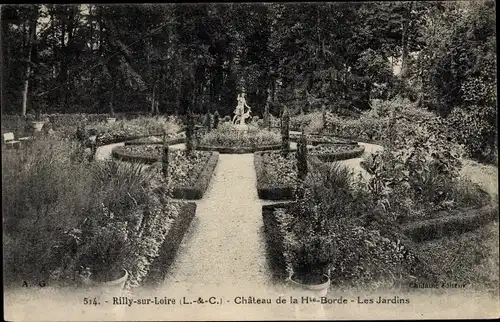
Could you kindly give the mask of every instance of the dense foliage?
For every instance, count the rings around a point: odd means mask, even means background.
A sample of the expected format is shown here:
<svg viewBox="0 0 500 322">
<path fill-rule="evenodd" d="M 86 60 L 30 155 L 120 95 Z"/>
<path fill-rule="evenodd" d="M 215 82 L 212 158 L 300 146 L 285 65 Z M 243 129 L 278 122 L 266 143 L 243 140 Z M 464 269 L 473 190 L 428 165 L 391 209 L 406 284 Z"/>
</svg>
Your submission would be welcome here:
<svg viewBox="0 0 500 322">
<path fill-rule="evenodd" d="M 401 282 L 411 280 L 415 269 L 420 273 L 416 277 L 423 277 L 426 273 L 413 252 L 406 248 L 394 226 L 391 232 L 380 230 L 375 226 L 367 224 L 364 217 L 374 210 L 363 192 L 355 189 L 349 171 L 336 164 L 330 167 L 323 165 L 313 168 L 306 182 L 304 196 L 292 207 L 286 211 L 278 209 L 276 214 L 280 227 L 285 235 L 285 256 L 294 273 L 328 273 L 334 285 L 355 285 L 362 286 L 379 282 L 384 282 L 391 287 Z M 316 271 L 321 267 L 322 271 Z"/>
<path fill-rule="evenodd" d="M 111 161 L 102 163 L 88 162 L 81 156 L 82 146 L 74 142 L 41 137 L 30 148 L 2 153 L 2 195 L 4 199 L 5 251 L 5 272 L 6 282 L 51 280 L 52 283 L 84 283 L 89 280 L 112 278 L 124 268 L 130 272 L 128 286 L 137 286 L 148 272 L 148 267 L 156 257 L 171 222 L 178 214 L 179 206 L 171 201 L 167 189 L 162 192 L 155 190 L 155 183 L 162 178 L 154 179 L 155 173 L 144 173 L 141 166 Z"/>
<path fill-rule="evenodd" d="M 236 102 L 236 93 L 245 88 L 254 115 L 279 114 L 280 105 L 287 104 L 292 115 L 321 109 L 351 116 L 372 108 L 370 98 L 390 99 L 399 94 L 445 116 L 450 114 L 461 140 L 474 157 L 493 160 L 496 147 L 496 55 L 495 6 L 493 1 L 449 2 L 326 3 L 274 4 L 202 4 L 187 6 L 182 4 L 146 5 L 44 5 L 2 6 L 2 85 L 2 112 L 21 114 L 41 112 L 107 112 L 138 111 L 155 113 L 184 114 L 189 109 L 198 114 L 218 109 L 222 115 L 231 115 Z M 321 129 L 321 120 L 314 118 L 312 129 Z"/>
</svg>

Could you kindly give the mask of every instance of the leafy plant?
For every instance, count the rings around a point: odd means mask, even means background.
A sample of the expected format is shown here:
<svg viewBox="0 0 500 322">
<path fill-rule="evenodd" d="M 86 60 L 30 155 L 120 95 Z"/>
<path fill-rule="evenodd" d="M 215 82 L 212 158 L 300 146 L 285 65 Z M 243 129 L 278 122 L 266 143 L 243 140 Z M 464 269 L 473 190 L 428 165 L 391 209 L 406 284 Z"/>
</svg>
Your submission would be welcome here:
<svg viewBox="0 0 500 322">
<path fill-rule="evenodd" d="M 317 283 L 323 279 L 323 274 L 327 273 L 328 267 L 335 255 L 335 249 L 333 246 L 333 237 L 327 228 L 327 223 L 325 214 L 310 200 L 308 190 L 306 189 L 303 196 L 297 201 L 290 211 L 292 217 L 287 245 L 287 252 L 289 253 L 293 272 L 300 281 L 306 284 L 312 284 Z"/>
<path fill-rule="evenodd" d="M 290 118 L 288 110 L 286 106 L 284 106 L 282 115 L 281 120 L 281 128 L 282 148 L 282 155 L 283 155 L 287 154 L 290 148 L 289 135 Z"/>
<path fill-rule="evenodd" d="M 122 273 L 121 260 L 128 245 L 129 239 L 126 222 L 114 221 L 113 214 L 104 206 L 102 215 L 104 218 L 97 217 L 88 218 L 92 222 L 85 223 L 82 235 L 82 255 L 79 259 L 80 266 L 90 269 L 92 279 L 100 282 L 104 282 L 120 278 Z"/>
<path fill-rule="evenodd" d="M 165 179 L 169 178 L 168 177 L 169 157 L 169 148 L 168 141 L 166 137 L 164 137 L 163 140 L 163 145 L 162 164 L 162 172 Z"/>
<path fill-rule="evenodd" d="M 207 112 L 204 118 L 204 124 L 207 132 L 210 132 L 212 128 L 212 122 L 211 118 L 212 118 L 210 113 Z"/>
<path fill-rule="evenodd" d="M 217 129 L 219 125 L 220 121 L 220 116 L 218 112 L 219 111 L 215 111 L 214 115 L 213 128 L 213 129 Z"/>
<path fill-rule="evenodd" d="M 194 117 L 192 113 L 193 112 L 189 112 L 187 117 L 186 136 L 186 151 L 187 155 L 192 155 L 195 148 L 194 143 L 194 137 L 193 139 L 194 133 Z"/>
<path fill-rule="evenodd" d="M 305 135 L 302 133 L 298 142 L 296 154 L 297 162 L 297 171 L 298 179 L 300 182 L 304 181 L 307 175 L 308 170 L 307 163 L 307 143 Z"/>
</svg>

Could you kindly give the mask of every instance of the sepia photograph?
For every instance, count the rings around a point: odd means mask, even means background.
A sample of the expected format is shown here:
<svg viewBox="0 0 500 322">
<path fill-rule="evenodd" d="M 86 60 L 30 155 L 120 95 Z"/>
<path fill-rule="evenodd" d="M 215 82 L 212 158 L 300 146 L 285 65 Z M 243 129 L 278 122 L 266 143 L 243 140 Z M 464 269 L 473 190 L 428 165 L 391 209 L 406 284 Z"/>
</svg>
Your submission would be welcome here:
<svg viewBox="0 0 500 322">
<path fill-rule="evenodd" d="M 0 4 L 0 88 L 2 151 L 3 300 L 5 321 L 139 321 L 358 320 L 499 318 L 499 245 L 496 6 L 493 0 L 461 1 L 274 2 L 119 4 Z"/>
</svg>

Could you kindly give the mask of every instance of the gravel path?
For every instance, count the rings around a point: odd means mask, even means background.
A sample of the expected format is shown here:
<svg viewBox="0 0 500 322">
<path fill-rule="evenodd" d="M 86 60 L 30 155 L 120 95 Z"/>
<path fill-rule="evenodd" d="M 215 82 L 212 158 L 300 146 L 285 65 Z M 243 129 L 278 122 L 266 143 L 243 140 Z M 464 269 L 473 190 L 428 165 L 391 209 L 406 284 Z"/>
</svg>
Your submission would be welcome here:
<svg viewBox="0 0 500 322">
<path fill-rule="evenodd" d="M 181 306 L 169 308 L 169 316 L 175 318 L 182 315 L 182 319 L 234 318 L 293 317 L 293 310 L 288 306 L 278 312 L 275 305 L 262 305 L 257 308 L 255 305 L 234 306 L 234 299 L 239 296 L 245 297 L 252 296 L 261 298 L 265 297 L 274 299 L 280 294 L 285 294 L 286 286 L 273 281 L 267 261 L 261 209 L 263 203 L 259 200 L 256 189 L 256 176 L 253 164 L 253 154 L 221 154 L 209 187 L 202 200 L 197 201 L 197 212 L 180 246 L 175 259 L 168 271 L 166 281 L 152 292 L 177 298 L 185 297 L 194 300 L 200 297 L 207 299 L 212 295 L 222 299 L 224 303 L 219 310 L 215 305 L 196 305 L 196 309 L 191 312 Z M 150 308 L 156 312 L 148 311 L 153 315 L 160 314 L 161 309 Z M 148 293 L 152 290 L 141 290 Z"/>
<path fill-rule="evenodd" d="M 218 288 L 228 287 L 232 288 L 236 285 L 241 289 L 248 287 L 254 291 L 256 285 L 267 287 L 272 284 L 269 276 L 265 254 L 265 248 L 261 210 L 261 205 L 255 188 L 256 178 L 253 166 L 253 154 L 244 154 L 236 155 L 220 154 L 218 163 L 210 185 L 203 199 L 197 202 L 197 213 L 178 252 L 178 256 L 171 268 L 171 273 L 165 282 L 165 288 L 178 288 L 190 292 L 199 287 L 206 289 L 208 284 Z"/>
<path fill-rule="evenodd" d="M 111 152 L 114 147 L 120 146 L 124 146 L 124 142 L 120 142 L 122 143 L 117 143 L 113 144 L 105 145 L 98 147 L 96 152 L 95 159 L 95 160 L 102 161 L 112 159 Z"/>
</svg>

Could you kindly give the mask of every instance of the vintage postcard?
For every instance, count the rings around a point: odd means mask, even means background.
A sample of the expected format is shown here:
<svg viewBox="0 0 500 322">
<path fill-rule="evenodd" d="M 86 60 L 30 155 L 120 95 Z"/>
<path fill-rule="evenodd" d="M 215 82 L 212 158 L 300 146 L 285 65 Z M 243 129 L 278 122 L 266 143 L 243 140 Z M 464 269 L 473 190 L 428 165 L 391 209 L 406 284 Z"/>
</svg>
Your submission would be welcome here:
<svg viewBox="0 0 500 322">
<path fill-rule="evenodd" d="M 496 11 L 494 0 L 449 2 L 423 1 L 290 3 L 44 4 L 0 5 L 0 87 L 2 146 L 2 195 L 4 319 L 10 321 L 374 320 L 397 319 L 499 318 L 499 269 Z"/>
</svg>

